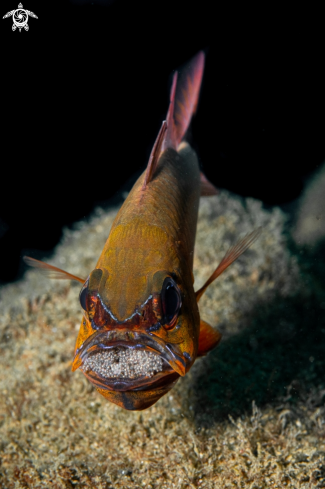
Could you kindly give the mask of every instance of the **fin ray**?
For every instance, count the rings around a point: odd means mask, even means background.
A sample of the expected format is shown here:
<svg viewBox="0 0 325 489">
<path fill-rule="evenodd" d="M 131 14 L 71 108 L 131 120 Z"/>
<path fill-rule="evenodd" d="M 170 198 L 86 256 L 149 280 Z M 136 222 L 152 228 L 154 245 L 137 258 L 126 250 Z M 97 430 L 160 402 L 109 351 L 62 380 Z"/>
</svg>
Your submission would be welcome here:
<svg viewBox="0 0 325 489">
<path fill-rule="evenodd" d="M 178 74 L 177 70 L 174 75 L 170 95 L 170 102 L 166 120 L 167 120 L 167 130 L 166 137 L 163 143 L 163 150 L 170 147 L 177 150 L 179 145 L 185 136 L 190 124 L 192 117 L 195 113 L 197 108 L 200 89 L 203 75 L 205 55 L 201 50 Z"/>
<path fill-rule="evenodd" d="M 195 114 L 197 108 L 201 84 L 203 75 L 205 56 L 203 51 L 200 51 L 184 68 L 180 73 L 176 89 L 176 99 L 174 116 L 175 124 L 175 136 L 177 147 L 184 137 L 189 126 L 193 115 Z"/>
<path fill-rule="evenodd" d="M 166 119 L 167 125 L 167 130 L 166 134 L 165 139 L 162 146 L 163 150 L 167 148 L 171 148 L 176 150 L 176 141 L 174 140 L 175 130 L 174 116 L 175 98 L 176 89 L 178 74 L 177 70 L 173 77 L 172 87 L 170 94 L 170 102 Z"/>
<path fill-rule="evenodd" d="M 246 251 L 261 234 L 261 226 L 255 230 L 241 239 L 233 246 L 228 250 L 216 269 L 210 277 L 200 289 L 196 293 L 195 292 L 197 303 L 209 285 L 229 267 L 240 255 Z"/>
<path fill-rule="evenodd" d="M 142 190 L 145 190 L 146 186 L 149 184 L 152 179 L 155 172 L 161 151 L 167 128 L 167 124 L 165 120 L 163 122 L 151 152 L 144 179 Z"/>
<path fill-rule="evenodd" d="M 67 272 L 59 268 L 49 264 L 33 258 L 24 255 L 23 259 L 28 266 L 39 269 L 46 272 L 50 278 L 57 279 L 68 279 L 78 281 L 84 284 L 86 279 L 83 279 Z"/>
<path fill-rule="evenodd" d="M 180 75 L 177 71 L 174 73 L 170 95 L 170 101 L 166 119 L 163 123 L 151 152 L 142 188 L 143 191 L 152 179 L 157 166 L 160 155 L 165 149 L 170 148 L 177 150 L 188 129 L 193 115 L 196 111 L 203 74 L 205 56 L 202 50 L 181 70 Z"/>
</svg>

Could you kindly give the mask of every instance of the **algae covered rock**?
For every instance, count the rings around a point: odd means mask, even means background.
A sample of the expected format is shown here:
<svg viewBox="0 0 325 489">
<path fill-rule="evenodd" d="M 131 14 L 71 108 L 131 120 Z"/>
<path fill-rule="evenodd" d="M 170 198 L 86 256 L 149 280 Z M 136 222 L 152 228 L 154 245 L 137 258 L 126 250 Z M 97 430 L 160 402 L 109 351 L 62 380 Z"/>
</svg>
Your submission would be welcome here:
<svg viewBox="0 0 325 489">
<path fill-rule="evenodd" d="M 299 200 L 299 209 L 293 234 L 295 240 L 298 244 L 305 245 L 312 245 L 314 244 L 325 236 L 325 164 L 323 164 L 319 170 L 312 176 L 301 197 Z"/>
<path fill-rule="evenodd" d="M 218 348 L 206 357 L 197 361 L 188 375 L 181 379 L 173 390 L 152 407 L 140 413 L 124 411 L 101 397 L 79 371 L 71 373 L 74 345 L 82 315 L 78 299 L 80 286 L 63 281 L 50 281 L 37 271 L 29 270 L 24 279 L 1 290 L 0 345 L 1 354 L 0 391 L 1 452 L 0 487 L 10 488 L 43 487 L 72 488 L 156 488 L 299 487 L 321 487 L 325 480 L 325 410 L 324 406 L 325 328 L 325 303 L 323 282 L 320 274 L 324 261 L 321 245 L 316 251 L 300 250 L 291 239 L 286 224 L 286 216 L 278 209 L 267 210 L 256 200 L 239 198 L 222 190 L 218 196 L 201 199 L 194 262 L 195 286 L 199 288 L 217 265 L 225 252 L 240 236 L 262 225 L 263 232 L 257 242 L 227 270 L 208 290 L 199 303 L 202 317 L 223 332 L 223 340 Z M 65 230 L 63 241 L 56 249 L 50 262 L 85 278 L 95 265 L 108 235 L 117 209 L 97 210 L 87 221 L 76 224 L 73 230 Z M 311 266 L 317 252 L 318 266 Z"/>
</svg>

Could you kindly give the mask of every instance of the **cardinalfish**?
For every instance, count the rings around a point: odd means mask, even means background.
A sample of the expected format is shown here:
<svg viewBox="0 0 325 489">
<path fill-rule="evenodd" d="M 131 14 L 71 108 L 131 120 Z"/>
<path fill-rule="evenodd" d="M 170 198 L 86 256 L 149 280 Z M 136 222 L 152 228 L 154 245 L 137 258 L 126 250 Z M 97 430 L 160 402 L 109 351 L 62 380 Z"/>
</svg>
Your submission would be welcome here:
<svg viewBox="0 0 325 489">
<path fill-rule="evenodd" d="M 205 284 L 195 292 L 193 285 L 193 254 L 200 196 L 214 195 L 218 192 L 200 171 L 197 155 L 185 138 L 193 115 L 196 111 L 204 67 L 205 54 L 201 51 L 179 72 L 174 72 L 168 112 L 153 147 L 146 170 L 138 179 L 116 216 L 106 243 L 95 268 L 85 280 L 52 266 L 29 257 L 24 258 L 29 265 L 54 273 L 61 278 L 77 280 L 83 284 L 79 296 L 83 314 L 79 333 L 76 344 L 72 370 L 80 370 L 106 399 L 128 410 L 142 410 L 151 406 L 171 389 L 180 377 L 187 373 L 197 358 L 208 353 L 220 342 L 221 334 L 199 317 L 198 301 L 211 283 L 252 244 L 259 234 L 259 229 L 247 235 L 230 248 Z"/>
</svg>

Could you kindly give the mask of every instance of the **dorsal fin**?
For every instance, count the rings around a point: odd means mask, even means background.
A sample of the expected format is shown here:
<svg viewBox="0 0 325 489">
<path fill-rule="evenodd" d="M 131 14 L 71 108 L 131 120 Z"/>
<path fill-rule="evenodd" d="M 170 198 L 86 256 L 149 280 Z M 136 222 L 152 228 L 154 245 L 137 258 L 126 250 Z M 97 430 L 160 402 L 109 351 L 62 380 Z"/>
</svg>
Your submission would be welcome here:
<svg viewBox="0 0 325 489">
<path fill-rule="evenodd" d="M 157 137 L 150 155 L 142 188 L 143 191 L 152 179 L 154 173 L 157 166 L 158 160 L 161 153 L 162 148 L 162 144 L 164 140 L 167 128 L 166 121 L 163 121 L 162 125 Z"/>
</svg>

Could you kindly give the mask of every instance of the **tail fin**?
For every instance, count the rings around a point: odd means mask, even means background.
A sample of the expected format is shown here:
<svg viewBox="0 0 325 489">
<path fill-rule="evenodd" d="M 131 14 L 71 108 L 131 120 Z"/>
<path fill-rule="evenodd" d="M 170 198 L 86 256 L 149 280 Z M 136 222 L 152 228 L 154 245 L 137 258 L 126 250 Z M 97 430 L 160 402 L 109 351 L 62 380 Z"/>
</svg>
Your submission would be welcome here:
<svg viewBox="0 0 325 489">
<path fill-rule="evenodd" d="M 162 150 L 169 148 L 177 149 L 188 129 L 193 115 L 196 111 L 197 107 L 204 67 L 205 56 L 202 50 L 183 68 L 179 74 L 177 72 L 174 74 L 170 97 L 170 103 L 167 115 L 167 129 L 165 139 L 162 146 Z"/>
</svg>

